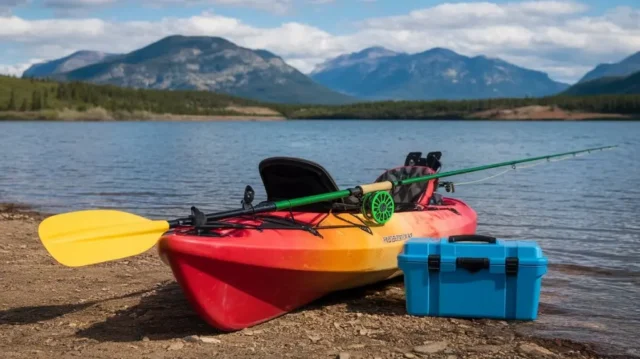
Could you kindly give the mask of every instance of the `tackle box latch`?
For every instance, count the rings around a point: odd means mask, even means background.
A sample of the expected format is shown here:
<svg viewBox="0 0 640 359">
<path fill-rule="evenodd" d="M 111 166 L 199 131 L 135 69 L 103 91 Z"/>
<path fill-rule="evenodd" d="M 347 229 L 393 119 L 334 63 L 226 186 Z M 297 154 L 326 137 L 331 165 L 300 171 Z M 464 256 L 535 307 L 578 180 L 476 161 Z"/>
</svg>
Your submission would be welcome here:
<svg viewBox="0 0 640 359">
<path fill-rule="evenodd" d="M 507 257 L 505 263 L 505 271 L 507 275 L 517 275 L 518 271 L 519 260 L 518 257 Z"/>
<path fill-rule="evenodd" d="M 436 271 L 436 272 L 440 270 L 441 260 L 440 255 L 429 255 L 428 258 L 428 270 L 431 271 Z"/>
</svg>

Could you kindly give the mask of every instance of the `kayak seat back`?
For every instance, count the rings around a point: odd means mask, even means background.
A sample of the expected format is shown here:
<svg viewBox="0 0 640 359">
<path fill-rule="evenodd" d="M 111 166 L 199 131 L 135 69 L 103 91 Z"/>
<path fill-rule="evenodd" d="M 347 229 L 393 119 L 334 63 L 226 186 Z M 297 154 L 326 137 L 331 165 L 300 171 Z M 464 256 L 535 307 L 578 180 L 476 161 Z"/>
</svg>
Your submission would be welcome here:
<svg viewBox="0 0 640 359">
<path fill-rule="evenodd" d="M 267 201 L 278 201 L 338 191 L 340 190 L 334 180 L 324 167 L 314 162 L 300 158 L 288 157 L 272 157 L 263 160 L 259 164 L 259 171 L 267 196 Z M 344 199 L 338 199 L 331 202 L 323 202 L 297 207 L 297 210 L 309 212 L 327 212 L 335 208 L 335 205 L 358 204 L 358 199 L 349 197 Z"/>
<path fill-rule="evenodd" d="M 431 198 L 435 193 L 436 180 L 431 180 L 427 182 L 416 183 L 399 186 L 390 191 L 395 203 L 397 210 L 413 210 L 420 209 L 428 205 Z M 374 181 L 377 182 L 391 181 L 393 182 L 415 177 L 431 175 L 436 173 L 432 168 L 425 166 L 403 166 L 387 170 Z"/>
</svg>

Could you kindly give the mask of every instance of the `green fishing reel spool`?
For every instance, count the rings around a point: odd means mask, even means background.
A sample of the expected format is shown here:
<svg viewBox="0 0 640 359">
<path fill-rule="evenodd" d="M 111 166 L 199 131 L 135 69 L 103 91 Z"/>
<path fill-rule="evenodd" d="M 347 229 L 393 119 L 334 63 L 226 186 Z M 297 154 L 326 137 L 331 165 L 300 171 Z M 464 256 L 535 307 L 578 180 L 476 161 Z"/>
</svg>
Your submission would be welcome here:
<svg viewBox="0 0 640 359">
<path fill-rule="evenodd" d="M 390 220 L 395 210 L 395 204 L 393 198 L 389 192 L 385 191 L 379 191 L 377 192 L 367 193 L 363 198 L 362 203 L 361 212 L 366 219 L 374 221 L 379 224 L 384 224 Z"/>
</svg>

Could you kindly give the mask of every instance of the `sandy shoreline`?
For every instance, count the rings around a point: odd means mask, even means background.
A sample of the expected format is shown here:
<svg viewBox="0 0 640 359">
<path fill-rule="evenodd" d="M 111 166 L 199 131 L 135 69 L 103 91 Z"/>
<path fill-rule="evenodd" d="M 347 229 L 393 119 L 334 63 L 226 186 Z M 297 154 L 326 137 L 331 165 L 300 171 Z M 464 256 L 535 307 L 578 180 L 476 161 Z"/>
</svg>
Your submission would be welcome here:
<svg viewBox="0 0 640 359">
<path fill-rule="evenodd" d="M 275 111 L 264 108 L 253 107 L 244 109 L 237 107 L 227 109 L 233 113 L 222 115 L 190 115 L 168 114 L 159 114 L 142 111 L 126 112 L 128 111 L 111 112 L 101 108 L 93 108 L 82 112 L 68 109 L 19 112 L 15 111 L 11 112 L 4 111 L 0 111 L 0 121 L 4 120 L 27 121 L 56 121 L 65 122 L 102 121 L 106 122 L 119 121 L 225 121 L 233 120 L 234 121 L 279 121 L 287 119 Z"/>
<path fill-rule="evenodd" d="M 520 332 L 515 324 L 499 321 L 413 317 L 406 315 L 402 279 L 365 288 L 334 294 L 295 312 L 240 332 L 220 333 L 209 327 L 192 311 L 174 280 L 170 270 L 159 260 L 154 249 L 140 256 L 89 267 L 68 268 L 58 264 L 46 253 L 37 236 L 37 225 L 46 216 L 25 208 L 0 204 L 0 261 L 3 265 L 0 271 L 0 349 L 4 358 L 54 358 L 58 357 L 107 358 L 202 358 L 206 357 L 241 358 L 249 357 L 290 358 L 540 358 L 607 358 L 596 354 L 589 345 L 562 340 L 552 340 L 530 337 Z"/>
<path fill-rule="evenodd" d="M 630 116 L 619 114 L 592 113 L 582 112 L 572 112 L 564 110 L 556 106 L 542 106 L 537 105 L 533 106 L 528 106 L 510 109 L 494 109 L 473 113 L 465 117 L 472 119 L 516 121 L 519 120 L 544 121 L 574 121 L 597 120 L 629 120 L 634 118 Z"/>
<path fill-rule="evenodd" d="M 0 111 L 0 120 L 33 121 L 59 121 L 63 122 L 104 121 L 219 121 L 283 121 L 288 120 L 297 121 L 304 120 L 304 118 L 288 118 L 282 114 L 272 109 L 264 107 L 250 107 L 230 106 L 225 109 L 229 114 L 219 115 L 198 115 L 158 114 L 142 111 L 129 112 L 125 111 L 111 112 L 101 108 L 93 108 L 82 112 L 67 109 L 19 112 Z M 482 121 L 600 121 L 605 120 L 612 121 L 640 121 L 640 114 L 635 116 L 619 114 L 593 113 L 567 111 L 555 106 L 541 106 L 535 105 L 516 108 L 499 108 L 471 113 L 446 116 L 442 114 L 432 114 L 423 118 L 412 118 L 412 120 L 448 120 L 457 121 L 461 120 Z M 312 115 L 309 119 L 316 119 Z M 346 119 L 354 119 L 350 117 Z"/>
</svg>

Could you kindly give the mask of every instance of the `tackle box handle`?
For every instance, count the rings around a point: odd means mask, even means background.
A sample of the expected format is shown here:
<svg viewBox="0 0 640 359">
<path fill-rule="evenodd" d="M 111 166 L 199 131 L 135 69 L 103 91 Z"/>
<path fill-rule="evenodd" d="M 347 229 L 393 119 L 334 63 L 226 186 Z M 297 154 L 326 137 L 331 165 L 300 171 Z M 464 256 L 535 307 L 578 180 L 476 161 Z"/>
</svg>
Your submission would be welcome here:
<svg viewBox="0 0 640 359">
<path fill-rule="evenodd" d="M 496 239 L 495 237 L 473 234 L 471 235 L 462 235 L 450 236 L 448 242 L 451 243 L 468 241 L 471 242 L 485 242 L 490 244 L 494 244 L 496 243 Z"/>
</svg>

